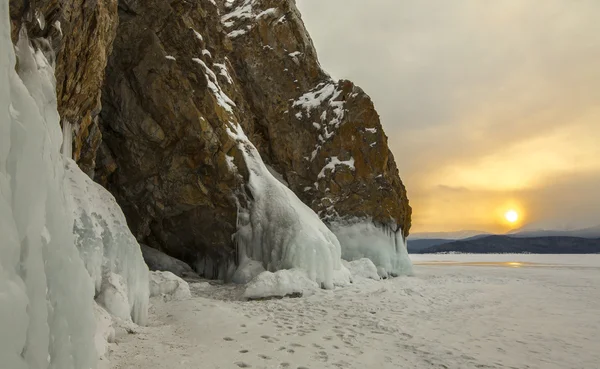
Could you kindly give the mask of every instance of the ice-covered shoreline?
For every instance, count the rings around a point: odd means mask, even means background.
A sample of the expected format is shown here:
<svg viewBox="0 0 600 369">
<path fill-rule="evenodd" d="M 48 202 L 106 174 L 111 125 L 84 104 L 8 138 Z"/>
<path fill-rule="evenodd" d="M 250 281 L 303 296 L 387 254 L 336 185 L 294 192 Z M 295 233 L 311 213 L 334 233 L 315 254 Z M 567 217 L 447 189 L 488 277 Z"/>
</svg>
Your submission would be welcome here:
<svg viewBox="0 0 600 369">
<path fill-rule="evenodd" d="M 167 305 L 160 301 L 152 304 L 149 326 L 135 334 L 122 337 L 109 355 L 116 368 L 173 369 L 196 367 L 234 368 L 241 367 L 264 368 L 420 368 L 443 367 L 452 368 L 591 369 L 600 361 L 600 355 L 595 347 L 600 329 L 600 321 L 595 308 L 600 301 L 600 255 L 578 256 L 569 259 L 568 264 L 588 264 L 592 269 L 563 264 L 555 267 L 513 269 L 483 266 L 414 265 L 415 276 L 378 281 L 363 280 L 352 287 L 330 291 L 322 290 L 309 297 L 253 302 L 240 301 L 244 287 L 210 282 L 191 283 L 193 299 Z M 556 263 L 555 256 L 533 255 L 541 265 Z M 484 260 L 487 255 L 472 255 L 462 261 Z M 458 262 L 462 255 L 453 256 Z"/>
</svg>

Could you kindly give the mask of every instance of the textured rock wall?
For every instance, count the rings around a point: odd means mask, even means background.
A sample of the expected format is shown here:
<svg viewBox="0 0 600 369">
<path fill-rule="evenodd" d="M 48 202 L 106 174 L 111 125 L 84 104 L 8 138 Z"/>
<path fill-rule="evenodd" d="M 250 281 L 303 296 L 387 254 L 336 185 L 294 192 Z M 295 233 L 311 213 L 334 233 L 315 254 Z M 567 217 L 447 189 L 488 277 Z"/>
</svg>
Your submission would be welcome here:
<svg viewBox="0 0 600 369">
<path fill-rule="evenodd" d="M 63 123 L 68 122 L 74 129 L 74 157 L 85 172 L 92 176 L 95 165 L 96 152 L 101 141 L 101 136 L 98 124 L 98 117 L 100 110 L 100 98 L 108 55 L 111 50 L 118 23 L 117 8 L 117 0 L 10 0 L 10 6 L 13 42 L 17 41 L 19 29 L 24 25 L 30 37 L 37 45 L 45 50 L 47 55 L 52 57 L 56 64 L 56 70 L 58 109 Z"/>
<path fill-rule="evenodd" d="M 258 148 L 265 162 L 309 205 L 325 220 L 372 218 L 375 222 L 395 227 L 397 222 L 406 236 L 410 227 L 410 207 L 391 152 L 372 102 L 362 90 L 348 81 L 334 81 L 320 67 L 314 47 L 294 2 L 273 0 L 199 1 L 190 2 L 155 0 L 139 1 L 121 0 L 119 7 L 120 24 L 107 72 L 101 117 L 104 140 L 98 159 L 97 178 L 115 194 L 124 208 L 135 235 L 148 244 L 190 262 L 204 258 L 221 265 L 235 256 L 231 238 L 236 228 L 236 202 L 243 197 L 244 165 L 225 130 L 231 124 L 240 124 Z M 214 277 L 220 270 L 211 268 Z"/>
<path fill-rule="evenodd" d="M 321 69 L 314 47 L 293 0 L 187 0 L 10 0 L 14 40 L 23 23 L 32 39 L 38 38 L 39 47 L 56 52 L 58 100 L 62 121 L 74 125 L 74 157 L 85 172 L 110 190 L 123 208 L 130 226 L 138 240 L 188 262 L 200 261 L 208 277 L 216 277 L 236 258 L 231 236 L 236 230 L 237 207 L 245 202 L 246 167 L 225 129 L 239 123 L 260 152 L 266 164 L 307 204 L 326 221 L 369 219 L 408 235 L 412 211 L 372 100 L 350 81 L 335 81 Z"/>
</svg>

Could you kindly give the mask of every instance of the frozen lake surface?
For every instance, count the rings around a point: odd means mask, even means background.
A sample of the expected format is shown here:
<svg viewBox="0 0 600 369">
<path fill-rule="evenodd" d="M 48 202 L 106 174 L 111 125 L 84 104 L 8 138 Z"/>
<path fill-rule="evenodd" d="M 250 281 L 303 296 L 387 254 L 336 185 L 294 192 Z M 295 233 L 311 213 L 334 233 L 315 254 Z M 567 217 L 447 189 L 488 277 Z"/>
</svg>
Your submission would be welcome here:
<svg viewBox="0 0 600 369">
<path fill-rule="evenodd" d="M 244 287 L 202 282 L 191 284 L 193 299 L 166 303 L 157 299 L 152 301 L 150 326 L 137 329 L 137 334 L 127 334 L 118 338 L 118 344 L 111 344 L 108 368 L 142 368 L 146 369 L 239 368 L 489 368 L 600 369 L 600 255 L 433 255 L 412 255 L 416 276 L 382 281 L 362 280 L 348 288 L 325 291 L 305 298 L 250 302 L 238 301 Z"/>
</svg>

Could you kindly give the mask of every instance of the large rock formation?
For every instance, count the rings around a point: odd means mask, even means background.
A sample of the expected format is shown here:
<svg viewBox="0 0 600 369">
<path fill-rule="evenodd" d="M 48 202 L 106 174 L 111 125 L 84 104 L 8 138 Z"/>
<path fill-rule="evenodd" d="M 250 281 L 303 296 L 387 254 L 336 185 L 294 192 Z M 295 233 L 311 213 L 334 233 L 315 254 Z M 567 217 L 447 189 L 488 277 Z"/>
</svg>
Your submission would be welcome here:
<svg viewBox="0 0 600 369">
<path fill-rule="evenodd" d="M 97 170 L 98 177 L 116 196 L 124 208 L 135 235 L 150 245 L 188 261 L 205 258 L 210 265 L 232 259 L 234 250 L 231 239 L 236 227 L 236 205 L 242 198 L 240 184 L 244 182 L 244 167 L 226 130 L 229 124 L 240 124 L 258 148 L 264 161 L 273 168 L 296 194 L 325 220 L 344 218 L 370 218 L 379 223 L 400 226 L 406 236 L 410 227 L 410 207 L 372 101 L 362 90 L 348 81 L 334 81 L 320 68 L 314 47 L 293 1 L 243 0 L 216 3 L 209 1 L 188 2 L 156 0 L 139 1 L 121 0 L 119 7 L 120 24 L 107 71 L 101 116 L 104 139 Z M 219 274 L 214 268 L 209 274 Z"/>
<path fill-rule="evenodd" d="M 239 123 L 272 171 L 327 222 L 368 220 L 406 236 L 410 230 L 411 208 L 372 101 L 360 88 L 347 81 L 334 81 L 319 67 L 316 52 L 293 0 L 144 0 L 118 0 L 110 0 L 11 0 L 11 13 L 15 30 L 23 14 L 29 14 L 28 30 L 32 36 L 49 38 L 57 55 L 57 87 L 62 121 L 75 126 L 75 158 L 83 169 L 112 192 L 126 214 L 129 225 L 138 240 L 193 264 L 208 277 L 218 277 L 236 257 L 233 243 L 238 205 L 244 207 L 249 195 L 243 188 L 247 177 L 245 165 L 226 129 Z"/>
<path fill-rule="evenodd" d="M 10 0 L 13 42 L 16 42 L 21 26 L 25 26 L 31 39 L 46 51 L 47 57 L 56 56 L 56 71 L 58 106 L 62 124 L 68 123 L 74 131 L 74 158 L 85 172 L 92 176 L 95 165 L 96 152 L 101 141 L 101 136 L 98 124 L 98 117 L 100 110 L 100 97 L 107 61 L 116 33 L 118 21 L 117 10 L 117 0 Z"/>
</svg>

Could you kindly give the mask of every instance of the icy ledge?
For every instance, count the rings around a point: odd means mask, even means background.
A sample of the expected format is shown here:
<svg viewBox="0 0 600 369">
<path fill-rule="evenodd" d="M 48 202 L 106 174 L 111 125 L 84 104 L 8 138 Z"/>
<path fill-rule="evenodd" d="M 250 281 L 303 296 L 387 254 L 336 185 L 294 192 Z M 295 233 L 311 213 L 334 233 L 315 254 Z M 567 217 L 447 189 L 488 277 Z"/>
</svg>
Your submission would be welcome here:
<svg viewBox="0 0 600 369">
<path fill-rule="evenodd" d="M 332 231 L 337 237 L 341 245 L 342 251 L 342 257 L 344 260 L 351 261 L 367 258 L 371 260 L 377 268 L 378 274 L 383 278 L 394 277 L 402 275 L 413 275 L 412 263 L 409 257 L 405 240 L 399 227 L 394 225 L 375 225 L 371 219 L 354 220 L 348 221 L 339 221 L 330 223 L 330 227 Z"/>
<path fill-rule="evenodd" d="M 341 264 L 341 248 L 337 238 L 319 218 L 315 212 L 307 206 L 289 189 L 273 176 L 263 162 L 257 150 L 244 134 L 239 124 L 234 130 L 228 130 L 231 137 L 235 139 L 244 159 L 249 172 L 247 187 L 251 195 L 249 209 L 240 212 L 238 216 L 238 230 L 234 236 L 237 243 L 241 266 L 253 264 L 246 262 L 246 258 L 259 261 L 267 271 L 274 272 L 284 269 L 300 269 L 306 272 L 308 279 L 327 289 L 332 289 L 336 285 L 344 285 L 350 283 L 350 272 Z"/>
</svg>

